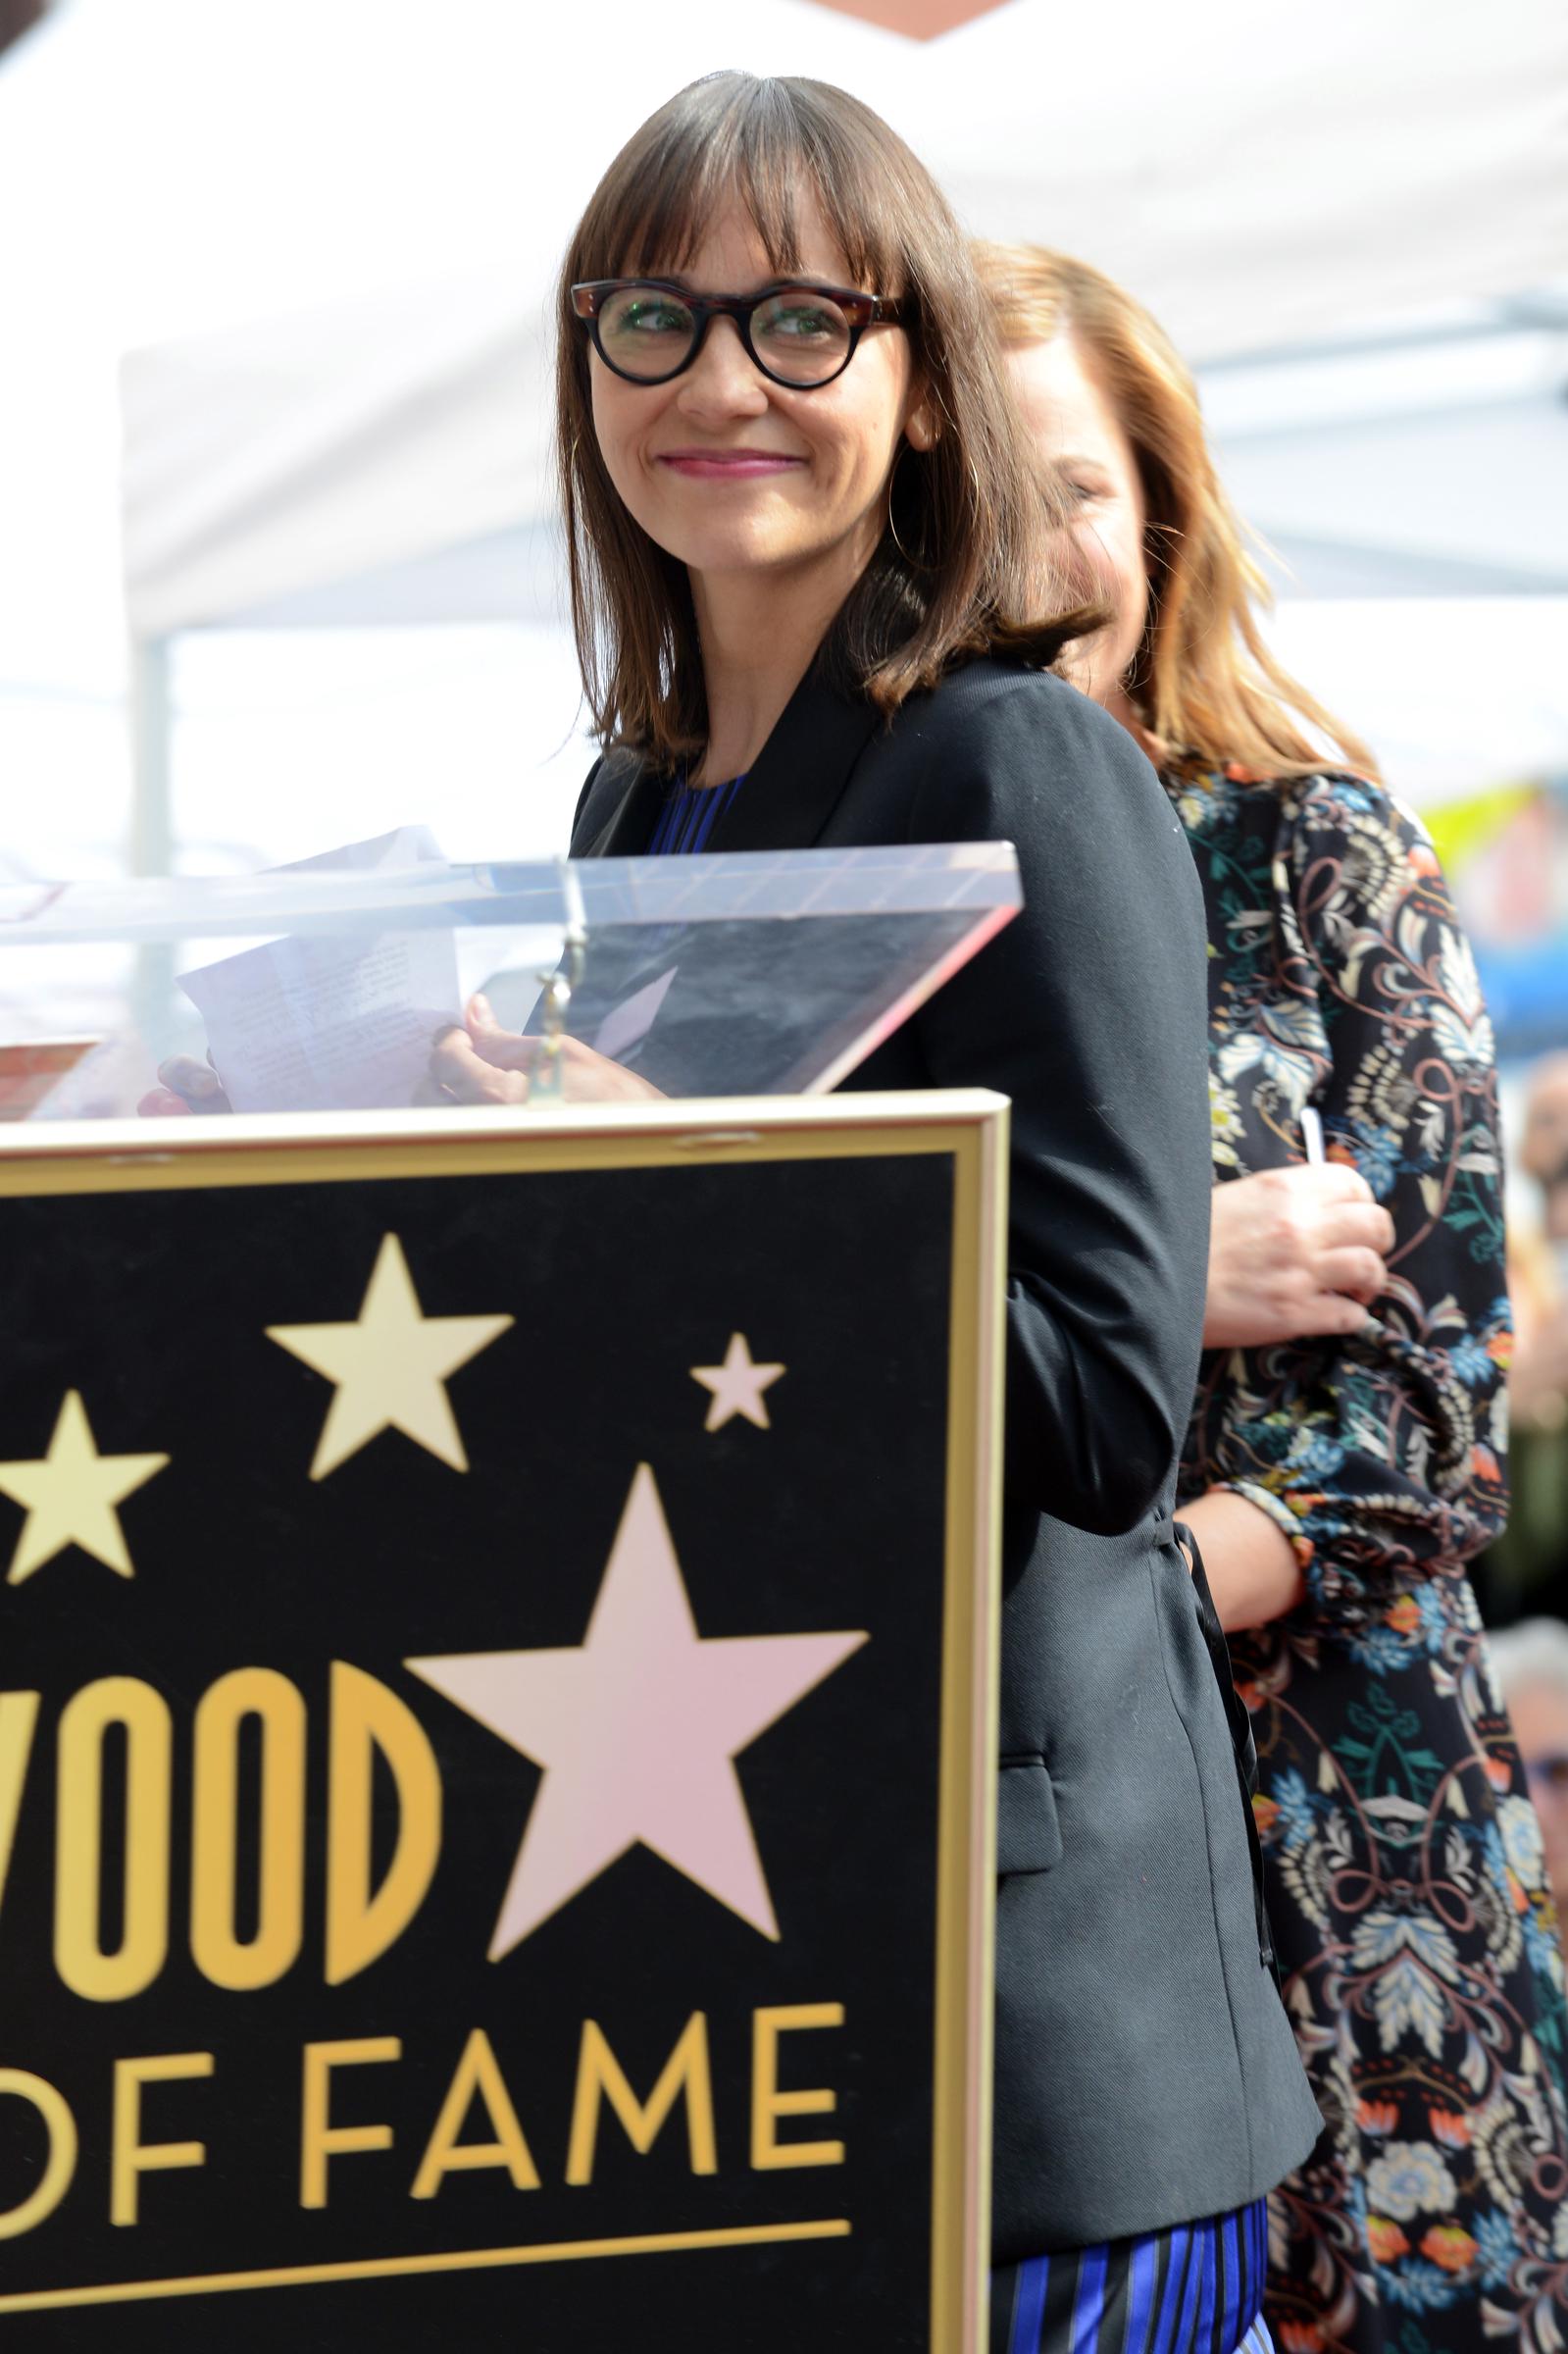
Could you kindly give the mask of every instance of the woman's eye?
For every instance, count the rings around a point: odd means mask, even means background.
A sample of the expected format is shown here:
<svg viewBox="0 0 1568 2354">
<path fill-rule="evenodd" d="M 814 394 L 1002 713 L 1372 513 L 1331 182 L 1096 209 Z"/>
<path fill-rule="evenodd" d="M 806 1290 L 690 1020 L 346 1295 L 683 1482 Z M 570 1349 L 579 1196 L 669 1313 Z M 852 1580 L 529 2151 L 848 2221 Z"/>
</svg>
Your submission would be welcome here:
<svg viewBox="0 0 1568 2354">
<path fill-rule="evenodd" d="M 1076 504 L 1089 503 L 1103 495 L 1097 486 L 1081 481 L 1069 479 L 1065 485 L 1067 495 Z"/>
<path fill-rule="evenodd" d="M 836 332 L 836 322 L 821 309 L 800 306 L 777 311 L 767 320 L 766 333 L 797 340 L 827 338 Z"/>
<path fill-rule="evenodd" d="M 617 331 L 649 333 L 680 333 L 689 332 L 689 316 L 678 307 L 666 304 L 637 303 L 627 306 L 616 322 Z"/>
</svg>

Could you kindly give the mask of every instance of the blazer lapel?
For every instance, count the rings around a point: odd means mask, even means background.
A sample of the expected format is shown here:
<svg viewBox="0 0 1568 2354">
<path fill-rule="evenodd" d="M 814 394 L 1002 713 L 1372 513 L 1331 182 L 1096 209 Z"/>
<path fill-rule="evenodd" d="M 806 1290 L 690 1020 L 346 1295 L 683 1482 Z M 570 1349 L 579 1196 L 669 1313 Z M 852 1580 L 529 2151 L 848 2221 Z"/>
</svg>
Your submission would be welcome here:
<svg viewBox="0 0 1568 2354">
<path fill-rule="evenodd" d="M 736 795 L 716 823 L 705 847 L 711 852 L 814 846 L 826 828 L 863 749 L 884 723 L 875 707 L 863 698 L 842 695 L 813 672 L 798 687 Z"/>
<path fill-rule="evenodd" d="M 575 832 L 571 853 L 574 858 L 637 855 L 647 850 L 669 777 L 652 770 L 639 754 L 614 751 L 606 755 L 600 776 L 596 779 L 589 805 Z"/>
<path fill-rule="evenodd" d="M 711 852 L 812 846 L 818 842 L 846 787 L 861 752 L 882 725 L 881 716 L 864 698 L 843 695 L 811 672 L 796 690 L 737 794 L 718 819 L 705 846 Z M 574 836 L 574 857 L 639 855 L 646 852 L 670 780 L 634 752 L 608 753 Z"/>
</svg>

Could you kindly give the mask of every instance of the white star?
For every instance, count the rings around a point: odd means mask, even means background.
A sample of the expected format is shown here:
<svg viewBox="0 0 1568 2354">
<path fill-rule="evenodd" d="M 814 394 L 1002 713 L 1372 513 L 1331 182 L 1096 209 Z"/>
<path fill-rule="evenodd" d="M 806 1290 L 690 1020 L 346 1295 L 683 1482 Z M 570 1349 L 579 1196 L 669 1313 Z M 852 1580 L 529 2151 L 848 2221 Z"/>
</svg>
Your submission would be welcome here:
<svg viewBox="0 0 1568 2354">
<path fill-rule="evenodd" d="M 385 1234 L 356 1321 L 268 1328 L 268 1336 L 337 1385 L 311 1467 L 311 1479 L 322 1479 L 385 1428 L 396 1428 L 450 1466 L 465 1472 L 469 1463 L 444 1386 L 446 1378 L 506 1331 L 516 1320 L 510 1315 L 424 1316 L 398 1236 Z"/>
<path fill-rule="evenodd" d="M 746 1337 L 737 1332 L 732 1335 L 723 1364 L 690 1367 L 691 1377 L 712 1392 L 704 1430 L 714 1433 L 738 1412 L 762 1430 L 770 1428 L 770 1418 L 761 1393 L 784 1373 L 787 1367 L 778 1362 L 763 1363 L 752 1360 Z"/>
<path fill-rule="evenodd" d="M 135 1574 L 115 1507 L 169 1463 L 168 1454 L 102 1456 L 98 1452 L 79 1392 L 71 1389 L 64 1399 L 44 1459 L 0 1463 L 0 1491 L 28 1510 L 8 1573 L 8 1583 L 19 1584 L 73 1543 L 126 1579 Z"/>
<path fill-rule="evenodd" d="M 637 1468 L 582 1647 L 408 1660 L 404 1664 L 544 1769 L 488 1952 L 498 1961 L 639 1840 L 771 1939 L 780 1933 L 733 1759 L 868 1639 L 864 1631 L 703 1640 L 697 1631 L 651 1469 Z"/>
</svg>

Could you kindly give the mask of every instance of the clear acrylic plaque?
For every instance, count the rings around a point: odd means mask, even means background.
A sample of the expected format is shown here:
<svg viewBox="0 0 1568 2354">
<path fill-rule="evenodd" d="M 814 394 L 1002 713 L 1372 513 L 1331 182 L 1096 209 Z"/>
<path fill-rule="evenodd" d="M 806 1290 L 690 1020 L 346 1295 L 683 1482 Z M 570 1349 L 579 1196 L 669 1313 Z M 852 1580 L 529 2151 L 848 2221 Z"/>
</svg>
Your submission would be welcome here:
<svg viewBox="0 0 1568 2354">
<path fill-rule="evenodd" d="M 248 877 L 0 888 L 0 1120 L 110 1117 L 133 1111 L 170 1056 L 211 1067 L 214 1098 L 238 1111 L 293 1113 L 398 1107 L 430 1100 L 433 1044 L 482 991 L 499 1029 L 538 1037 L 564 1033 L 671 1098 L 814 1094 L 832 1089 L 1012 918 L 1022 900 L 1012 845 L 988 843 L 459 866 L 430 855 L 372 867 L 328 861 Z M 540 1069 L 539 1101 L 593 1090 L 557 1056 Z"/>
</svg>

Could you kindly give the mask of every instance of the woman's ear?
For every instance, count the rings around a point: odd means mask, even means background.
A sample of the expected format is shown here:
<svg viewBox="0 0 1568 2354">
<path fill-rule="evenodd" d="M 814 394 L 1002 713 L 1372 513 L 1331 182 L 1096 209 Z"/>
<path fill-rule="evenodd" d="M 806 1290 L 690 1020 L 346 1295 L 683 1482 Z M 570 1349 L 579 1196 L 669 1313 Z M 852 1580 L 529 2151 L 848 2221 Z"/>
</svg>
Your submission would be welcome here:
<svg viewBox="0 0 1568 2354">
<path fill-rule="evenodd" d="M 934 404 L 928 395 L 922 394 L 915 402 L 906 419 L 905 435 L 908 442 L 917 452 L 928 453 L 939 438 L 940 429 Z"/>
</svg>

